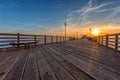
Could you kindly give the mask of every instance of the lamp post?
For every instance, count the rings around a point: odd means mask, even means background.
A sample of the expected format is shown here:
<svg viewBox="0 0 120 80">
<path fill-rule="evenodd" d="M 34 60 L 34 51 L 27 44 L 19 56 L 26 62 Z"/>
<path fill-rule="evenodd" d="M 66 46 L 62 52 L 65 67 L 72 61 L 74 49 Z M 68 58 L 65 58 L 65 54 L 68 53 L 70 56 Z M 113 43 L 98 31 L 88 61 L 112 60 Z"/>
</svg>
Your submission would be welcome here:
<svg viewBox="0 0 120 80">
<path fill-rule="evenodd" d="M 90 38 L 91 36 L 91 28 L 89 28 L 90 34 Z"/>
<path fill-rule="evenodd" d="M 66 29 L 67 23 L 66 22 L 64 23 L 65 27 L 65 43 L 66 41 Z"/>
<path fill-rule="evenodd" d="M 76 32 L 77 40 L 78 38 L 78 32 Z"/>
</svg>

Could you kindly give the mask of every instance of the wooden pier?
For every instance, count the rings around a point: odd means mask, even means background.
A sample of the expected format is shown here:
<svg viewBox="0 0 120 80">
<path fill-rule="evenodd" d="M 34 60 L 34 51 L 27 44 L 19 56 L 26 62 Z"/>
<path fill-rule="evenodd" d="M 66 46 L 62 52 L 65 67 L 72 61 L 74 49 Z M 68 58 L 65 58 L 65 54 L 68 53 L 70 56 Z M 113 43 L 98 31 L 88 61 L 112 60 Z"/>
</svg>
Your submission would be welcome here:
<svg viewBox="0 0 120 80">
<path fill-rule="evenodd" d="M 38 45 L 37 46 L 27 49 L 20 49 L 13 51 L 5 51 L 0 53 L 0 80 L 120 80 L 120 52 L 113 50 L 113 49 L 102 46 L 95 42 L 89 41 L 85 39 L 81 40 L 82 39 L 78 40 L 70 41 L 59 43 L 46 44 Z"/>
<path fill-rule="evenodd" d="M 120 67 L 119 69 L 120 63 L 120 56 L 119 46 L 120 44 L 119 39 L 120 34 L 116 34 L 101 36 L 96 38 L 98 42 L 89 41 L 86 39 L 73 40 L 76 38 L 74 37 L 67 37 L 61 36 L 39 35 L 23 34 L 17 33 L 19 34 L 14 34 L 0 33 L 0 42 L 1 42 L 0 46 L 8 46 L 13 48 L 6 48 L 0 49 L 0 80 L 119 80 L 120 78 Z M 27 46 L 30 48 L 23 49 L 22 46 Z M 15 45 L 12 47 L 11 43 Z M 49 43 L 51 44 L 46 44 Z"/>
</svg>

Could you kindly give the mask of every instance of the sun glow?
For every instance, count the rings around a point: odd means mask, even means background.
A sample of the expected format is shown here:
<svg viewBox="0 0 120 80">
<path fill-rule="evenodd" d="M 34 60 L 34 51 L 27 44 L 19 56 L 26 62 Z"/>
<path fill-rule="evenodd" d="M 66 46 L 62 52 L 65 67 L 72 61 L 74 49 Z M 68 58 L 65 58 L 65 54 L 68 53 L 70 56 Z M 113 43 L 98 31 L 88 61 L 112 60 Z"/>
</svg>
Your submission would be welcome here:
<svg viewBox="0 0 120 80">
<path fill-rule="evenodd" d="M 97 29 L 94 29 L 92 32 L 93 35 L 98 36 L 100 33 L 101 32 Z"/>
</svg>

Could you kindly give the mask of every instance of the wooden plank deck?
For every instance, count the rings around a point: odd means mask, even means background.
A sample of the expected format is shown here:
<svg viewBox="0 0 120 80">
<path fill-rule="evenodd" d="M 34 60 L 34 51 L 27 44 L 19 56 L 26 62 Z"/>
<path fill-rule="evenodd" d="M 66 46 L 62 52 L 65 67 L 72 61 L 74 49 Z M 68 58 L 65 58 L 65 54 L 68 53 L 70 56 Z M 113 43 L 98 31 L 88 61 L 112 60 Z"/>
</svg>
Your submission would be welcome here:
<svg viewBox="0 0 120 80">
<path fill-rule="evenodd" d="M 120 63 L 120 52 L 117 52 L 109 48 L 107 48 L 103 46 L 101 46 L 94 42 L 92 42 L 85 40 L 77 40 L 73 41 L 69 41 L 65 43 L 57 43 L 42 45 L 40 45 L 34 48 L 27 49 L 14 51 L 8 52 L 1 52 L 0 55 L 0 80 L 120 80 L 120 67 L 119 69 Z"/>
</svg>

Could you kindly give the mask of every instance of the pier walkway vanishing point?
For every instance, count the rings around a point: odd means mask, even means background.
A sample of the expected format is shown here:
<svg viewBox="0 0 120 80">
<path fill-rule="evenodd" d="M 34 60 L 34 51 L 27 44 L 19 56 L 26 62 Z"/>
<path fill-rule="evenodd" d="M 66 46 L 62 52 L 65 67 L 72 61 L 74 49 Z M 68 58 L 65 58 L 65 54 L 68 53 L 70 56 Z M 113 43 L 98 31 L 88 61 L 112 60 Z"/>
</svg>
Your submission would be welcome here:
<svg viewBox="0 0 120 80">
<path fill-rule="evenodd" d="M 60 43 L 56 43 L 39 45 L 33 48 L 25 49 L 21 49 L 13 51 L 5 52 L 1 52 L 0 55 L 0 80 L 120 80 L 120 52 L 114 50 L 110 48 L 108 48 L 104 46 L 99 45 L 95 42 L 89 41 L 84 39 L 82 40 L 77 40 L 64 42 Z"/>
</svg>

